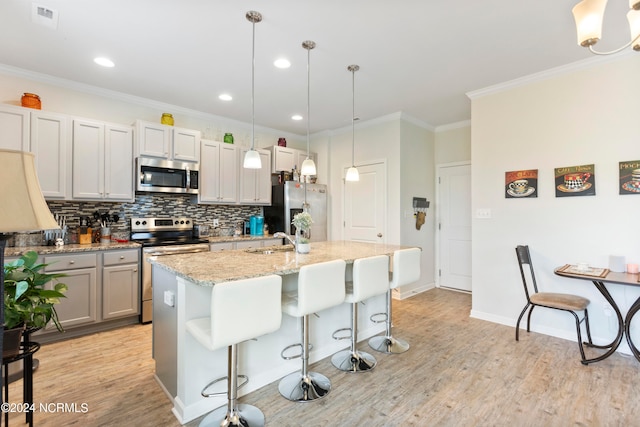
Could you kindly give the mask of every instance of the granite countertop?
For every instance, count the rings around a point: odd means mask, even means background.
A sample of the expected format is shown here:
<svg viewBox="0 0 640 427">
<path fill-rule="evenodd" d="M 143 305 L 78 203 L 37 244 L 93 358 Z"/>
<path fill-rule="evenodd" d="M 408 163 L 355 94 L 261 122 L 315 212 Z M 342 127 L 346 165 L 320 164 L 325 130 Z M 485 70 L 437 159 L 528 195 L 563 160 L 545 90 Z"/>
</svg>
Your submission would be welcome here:
<svg viewBox="0 0 640 427">
<path fill-rule="evenodd" d="M 131 242 L 120 242 L 113 241 L 109 244 L 94 243 L 90 244 L 67 244 L 61 247 L 51 246 L 32 246 L 6 247 L 5 256 L 10 257 L 19 256 L 29 251 L 35 251 L 41 255 L 58 254 L 84 252 L 91 251 L 102 251 L 118 249 L 133 249 L 142 247 L 139 243 Z M 240 236 L 224 236 L 208 237 L 209 243 L 217 243 L 245 241 L 273 239 L 273 235 L 257 235 L 253 236 L 245 235 Z"/>
<path fill-rule="evenodd" d="M 380 255 L 391 255 L 395 250 L 407 248 L 403 246 L 346 241 L 330 241 L 326 242 L 312 242 L 310 254 L 298 254 L 292 250 L 292 245 L 266 247 L 251 249 L 242 249 L 218 252 L 205 252 L 194 254 L 182 254 L 154 257 L 149 258 L 149 262 L 192 282 L 202 286 L 212 286 L 217 283 L 272 274 L 284 275 L 297 273 L 301 266 L 339 259 L 343 259 L 349 264 L 358 258 Z M 268 254 L 262 253 L 269 250 L 273 252 Z"/>
<path fill-rule="evenodd" d="M 120 243 L 113 241 L 109 244 L 94 243 L 92 244 L 67 244 L 61 247 L 51 246 L 32 246 L 10 247 L 6 247 L 5 252 L 5 256 L 8 257 L 20 256 L 29 251 L 35 251 L 41 255 L 59 254 L 83 252 L 94 251 L 104 251 L 118 249 L 136 249 L 141 247 L 141 245 L 137 243 L 129 242 Z"/>
</svg>

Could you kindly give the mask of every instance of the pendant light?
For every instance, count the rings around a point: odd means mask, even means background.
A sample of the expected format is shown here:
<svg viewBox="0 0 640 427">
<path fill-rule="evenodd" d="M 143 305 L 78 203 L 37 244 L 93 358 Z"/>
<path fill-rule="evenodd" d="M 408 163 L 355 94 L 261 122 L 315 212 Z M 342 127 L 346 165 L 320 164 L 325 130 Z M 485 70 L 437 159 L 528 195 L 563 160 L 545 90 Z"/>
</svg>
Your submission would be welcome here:
<svg viewBox="0 0 640 427">
<path fill-rule="evenodd" d="M 262 16 L 259 12 L 253 11 L 246 12 L 246 19 L 252 23 L 253 30 L 252 45 L 252 58 L 251 95 L 252 117 L 251 144 L 250 150 L 246 152 L 244 159 L 243 167 L 249 169 L 259 169 L 262 167 L 261 163 L 260 154 L 255 149 L 255 105 L 254 107 L 255 79 L 255 24 L 262 21 Z"/>
<path fill-rule="evenodd" d="M 346 173 L 345 180 L 353 182 L 355 181 L 359 181 L 359 174 L 358 170 L 355 165 L 354 155 L 355 149 L 355 87 L 355 72 L 359 70 L 359 65 L 351 65 L 347 67 L 348 71 L 352 72 L 352 138 L 352 166 L 348 169 Z"/>
<path fill-rule="evenodd" d="M 302 163 L 300 172 L 302 176 L 316 175 L 316 166 L 314 162 L 310 157 L 310 53 L 311 49 L 315 48 L 316 44 L 314 41 L 307 40 L 302 43 L 302 47 L 307 50 L 307 120 L 307 157 Z"/>
</svg>

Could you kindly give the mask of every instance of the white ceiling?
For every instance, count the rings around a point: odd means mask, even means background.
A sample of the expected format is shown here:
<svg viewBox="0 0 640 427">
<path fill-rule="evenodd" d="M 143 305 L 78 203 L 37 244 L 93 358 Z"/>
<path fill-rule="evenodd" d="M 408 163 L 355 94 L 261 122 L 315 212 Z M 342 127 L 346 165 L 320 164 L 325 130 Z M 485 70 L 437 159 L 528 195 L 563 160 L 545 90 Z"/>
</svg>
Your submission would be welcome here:
<svg viewBox="0 0 640 427">
<path fill-rule="evenodd" d="M 307 90 L 307 51 L 301 47 L 302 40 L 314 40 L 318 45 L 311 53 L 311 133 L 351 125 L 352 81 L 347 65 L 358 64 L 361 70 L 355 74 L 356 116 L 365 121 L 400 111 L 433 127 L 470 120 L 470 102 L 466 93 L 594 56 L 577 45 L 571 9 L 578 0 L 396 0 L 94 0 L 39 0 L 34 3 L 58 12 L 58 29 L 54 30 L 31 22 L 33 2 L 26 0 L 0 0 L 0 63 L 73 81 L 246 122 L 251 122 L 251 56 L 252 24 L 244 18 L 249 9 L 261 12 L 264 20 L 256 25 L 255 124 L 298 134 L 306 134 L 306 121 L 295 122 L 289 117 L 296 112 L 306 116 Z M 626 18 L 628 0 L 613 0 L 608 4 L 601 50 L 624 44 L 630 38 Z M 95 56 L 107 56 L 117 64 L 109 70 L 96 65 L 92 61 Z M 275 69 L 272 61 L 281 56 L 289 58 L 293 65 L 287 70 Z M 235 96 L 232 102 L 221 102 L 216 96 L 225 91 Z"/>
</svg>

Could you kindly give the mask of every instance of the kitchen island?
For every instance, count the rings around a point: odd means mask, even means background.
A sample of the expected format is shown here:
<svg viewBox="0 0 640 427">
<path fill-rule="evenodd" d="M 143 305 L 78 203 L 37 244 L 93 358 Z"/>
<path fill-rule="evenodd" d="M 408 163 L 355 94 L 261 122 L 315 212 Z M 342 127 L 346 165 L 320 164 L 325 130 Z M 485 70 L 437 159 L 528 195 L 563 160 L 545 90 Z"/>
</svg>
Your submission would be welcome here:
<svg viewBox="0 0 640 427">
<path fill-rule="evenodd" d="M 219 252 L 164 256 L 149 260 L 153 265 L 153 354 L 156 364 L 156 379 L 172 401 L 174 416 L 184 424 L 226 403 L 225 395 L 213 398 L 203 398 L 200 393 L 203 387 L 213 379 L 226 376 L 227 348 L 212 353 L 202 347 L 186 330 L 185 324 L 190 319 L 209 316 L 211 287 L 226 281 L 276 274 L 283 276 L 283 292 L 297 289 L 297 274 L 301 266 L 339 259 L 347 261 L 347 278 L 349 278 L 354 259 L 384 254 L 390 255 L 402 246 L 342 241 L 313 242 L 310 254 L 296 254 L 289 245 Z M 250 382 L 238 392 L 241 396 L 273 382 L 290 373 L 300 369 L 300 360 L 282 360 L 280 353 L 288 345 L 300 342 L 299 320 L 283 314 L 281 329 L 275 332 L 240 344 L 239 373 L 249 376 Z M 310 354 L 310 364 L 349 346 L 349 340 L 335 341 L 330 335 L 337 329 L 350 326 L 350 304 L 343 304 L 321 312 L 311 320 L 313 348 Z M 386 311 L 385 296 L 381 295 L 367 300 L 359 311 L 359 327 L 358 338 L 362 341 L 385 330 L 384 323 L 373 323 L 368 319 L 372 314 Z M 229 321 L 243 321 L 242 312 Z M 336 372 L 324 372 L 330 379 Z M 226 383 L 222 382 L 220 388 L 222 393 Z"/>
</svg>

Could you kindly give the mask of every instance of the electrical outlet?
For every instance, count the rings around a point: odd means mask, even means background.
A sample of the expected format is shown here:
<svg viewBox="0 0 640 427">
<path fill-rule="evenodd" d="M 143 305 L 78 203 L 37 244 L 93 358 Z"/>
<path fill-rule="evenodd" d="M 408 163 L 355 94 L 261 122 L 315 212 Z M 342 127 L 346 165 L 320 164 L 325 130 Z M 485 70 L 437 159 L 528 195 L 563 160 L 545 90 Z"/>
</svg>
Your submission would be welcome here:
<svg viewBox="0 0 640 427">
<path fill-rule="evenodd" d="M 164 294 L 164 302 L 167 306 L 174 307 L 175 305 L 175 295 L 173 292 L 169 291 L 165 291 Z"/>
<path fill-rule="evenodd" d="M 218 219 L 214 219 L 213 221 L 213 225 L 214 227 L 218 227 L 219 225 L 219 221 Z"/>
</svg>

